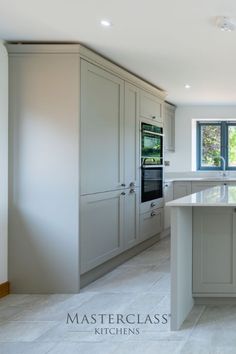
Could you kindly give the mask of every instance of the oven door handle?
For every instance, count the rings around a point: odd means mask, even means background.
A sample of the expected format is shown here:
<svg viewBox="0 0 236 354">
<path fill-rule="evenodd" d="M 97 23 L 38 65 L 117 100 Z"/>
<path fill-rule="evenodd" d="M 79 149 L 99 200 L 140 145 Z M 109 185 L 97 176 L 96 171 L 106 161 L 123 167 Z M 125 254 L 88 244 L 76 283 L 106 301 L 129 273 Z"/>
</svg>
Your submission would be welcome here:
<svg viewBox="0 0 236 354">
<path fill-rule="evenodd" d="M 146 133 L 152 135 L 158 136 L 162 136 L 163 138 L 164 134 L 160 133 L 158 133 L 146 130 L 142 130 L 143 133 Z"/>
</svg>

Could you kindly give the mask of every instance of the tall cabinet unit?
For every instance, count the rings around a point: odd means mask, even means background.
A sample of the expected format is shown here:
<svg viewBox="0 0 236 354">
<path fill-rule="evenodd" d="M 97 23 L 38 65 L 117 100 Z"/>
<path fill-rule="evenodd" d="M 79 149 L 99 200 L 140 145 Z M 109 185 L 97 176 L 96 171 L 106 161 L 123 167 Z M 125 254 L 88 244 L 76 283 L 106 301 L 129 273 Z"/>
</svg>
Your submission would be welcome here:
<svg viewBox="0 0 236 354">
<path fill-rule="evenodd" d="M 9 279 L 15 292 L 42 293 L 55 292 L 59 293 L 78 292 L 80 275 L 84 274 L 143 241 L 140 235 L 140 145 L 139 118 L 158 121 L 162 120 L 162 109 L 165 93 L 157 89 L 95 53 L 80 45 L 9 45 L 10 63 L 10 158 L 9 235 Z M 158 225 L 156 233 L 160 231 Z"/>
<path fill-rule="evenodd" d="M 9 53 L 9 191 L 9 279 L 13 293 L 76 293 L 79 289 L 79 279 L 78 275 L 79 261 L 78 217 L 79 211 L 79 157 L 78 153 L 79 131 L 78 127 L 79 105 L 79 66 L 78 55 L 73 47 L 59 46 L 14 45 L 8 47 Z"/>
</svg>

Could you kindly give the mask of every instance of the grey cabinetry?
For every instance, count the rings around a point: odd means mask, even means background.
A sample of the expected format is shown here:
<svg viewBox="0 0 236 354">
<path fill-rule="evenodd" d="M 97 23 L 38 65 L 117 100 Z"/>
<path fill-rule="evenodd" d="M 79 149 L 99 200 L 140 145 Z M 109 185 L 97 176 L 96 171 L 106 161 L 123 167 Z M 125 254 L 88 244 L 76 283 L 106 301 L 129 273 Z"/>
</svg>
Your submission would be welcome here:
<svg viewBox="0 0 236 354">
<path fill-rule="evenodd" d="M 143 241 L 151 237 L 156 235 L 162 231 L 163 225 L 163 208 L 157 208 L 159 209 L 154 209 L 140 215 L 140 237 L 141 241 Z"/>
<path fill-rule="evenodd" d="M 84 196 L 81 197 L 81 214 L 80 212 L 81 226 L 81 274 L 95 267 L 121 252 L 124 247 L 123 235 L 125 195 L 119 191 L 112 191 L 114 192 L 101 193 Z"/>
<path fill-rule="evenodd" d="M 81 274 L 99 265 L 138 243 L 139 237 L 139 192 L 138 188 L 139 182 L 138 153 L 139 149 L 138 132 L 138 102 L 139 92 L 135 86 L 122 80 L 118 77 L 92 64 L 82 60 L 81 65 L 81 193 L 80 215 L 81 261 Z"/>
<path fill-rule="evenodd" d="M 168 202 L 173 200 L 173 182 L 165 182 L 164 185 L 164 200 L 165 204 Z M 170 226 L 170 207 L 166 206 L 164 208 L 164 229 L 168 229 Z"/>
<path fill-rule="evenodd" d="M 164 142 L 165 142 L 164 146 L 165 150 L 170 151 L 175 151 L 175 111 L 176 107 L 167 103 L 165 103 L 164 108 L 164 130 L 165 138 Z"/>
<path fill-rule="evenodd" d="M 140 90 L 140 117 L 143 118 L 150 119 L 156 122 L 162 123 L 163 121 L 163 101 L 157 97 L 143 90 Z"/>
<path fill-rule="evenodd" d="M 222 183 L 218 182 L 192 182 L 192 193 L 196 193 L 207 189 L 210 188 L 214 187 L 215 186 L 222 185 Z"/>
<path fill-rule="evenodd" d="M 185 196 L 191 194 L 191 182 L 187 181 L 182 181 L 184 182 L 174 182 L 174 190 L 173 195 L 174 193 L 174 199 L 177 199 Z"/>
<path fill-rule="evenodd" d="M 124 154 L 125 164 L 124 168 L 125 172 L 125 179 L 124 177 L 126 187 L 133 186 L 137 186 L 140 184 L 139 179 L 139 137 L 138 114 L 139 91 L 137 87 L 133 85 L 126 82 L 125 85 L 125 109 L 124 132 Z"/>
<path fill-rule="evenodd" d="M 124 199 L 125 203 L 124 208 L 124 226 L 123 230 L 124 234 L 124 248 L 127 249 L 136 245 L 139 241 L 139 190 L 138 188 L 135 190 L 125 190 L 126 194 Z"/>
<path fill-rule="evenodd" d="M 194 219 L 193 230 L 193 294 L 209 294 L 213 296 L 220 293 L 224 294 L 236 292 L 236 260 L 235 256 L 236 252 L 236 215 L 234 208 L 212 207 L 195 207 L 193 210 Z"/>
<path fill-rule="evenodd" d="M 80 155 L 81 159 L 81 195 L 116 190 L 123 187 L 120 185 L 124 184 L 123 138 L 124 120 L 124 81 L 118 77 L 94 65 L 82 60 L 81 65 L 81 151 Z"/>
</svg>

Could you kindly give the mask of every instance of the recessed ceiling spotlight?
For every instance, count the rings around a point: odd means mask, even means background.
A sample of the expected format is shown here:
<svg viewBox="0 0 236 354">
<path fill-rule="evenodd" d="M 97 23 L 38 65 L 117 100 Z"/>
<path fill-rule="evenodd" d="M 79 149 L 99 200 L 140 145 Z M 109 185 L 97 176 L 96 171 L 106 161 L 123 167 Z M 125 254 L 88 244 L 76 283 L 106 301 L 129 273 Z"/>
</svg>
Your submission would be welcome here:
<svg viewBox="0 0 236 354">
<path fill-rule="evenodd" d="M 218 17 L 218 27 L 219 27 L 221 31 L 226 32 L 231 32 L 235 30 L 235 24 L 236 26 L 235 20 L 234 20 L 231 18 L 224 16 L 220 17 Z"/>
<path fill-rule="evenodd" d="M 186 89 L 190 89 L 192 87 L 188 84 L 184 84 L 186 85 L 184 86 Z"/>
<path fill-rule="evenodd" d="M 112 23 L 108 20 L 104 20 L 106 19 L 102 20 L 101 19 L 100 24 L 104 27 L 111 27 Z"/>
</svg>

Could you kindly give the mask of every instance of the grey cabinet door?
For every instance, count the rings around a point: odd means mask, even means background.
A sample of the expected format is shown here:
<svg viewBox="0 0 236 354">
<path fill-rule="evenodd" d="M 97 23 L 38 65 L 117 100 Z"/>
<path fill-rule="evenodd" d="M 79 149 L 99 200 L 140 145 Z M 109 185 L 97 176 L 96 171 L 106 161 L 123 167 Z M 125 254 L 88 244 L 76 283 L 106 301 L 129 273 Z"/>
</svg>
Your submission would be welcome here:
<svg viewBox="0 0 236 354">
<path fill-rule="evenodd" d="M 140 160 L 139 147 L 139 137 L 138 114 L 138 108 L 139 90 L 135 86 L 125 82 L 125 137 L 124 142 L 125 146 L 124 148 L 125 170 L 125 183 L 127 187 L 133 182 L 136 186 L 139 185 L 139 178 L 140 180 L 139 171 Z"/>
<path fill-rule="evenodd" d="M 159 98 L 143 90 L 140 90 L 140 117 L 150 119 L 155 122 L 163 123 L 163 101 Z"/>
<path fill-rule="evenodd" d="M 165 107 L 164 112 L 165 112 L 164 117 L 164 146 L 165 150 L 170 151 L 175 151 L 175 107 L 165 103 Z"/>
<path fill-rule="evenodd" d="M 173 200 L 173 182 L 165 182 L 164 185 L 164 198 L 165 204 L 168 202 Z M 166 206 L 164 208 L 164 229 L 168 229 L 170 226 L 170 207 Z"/>
<path fill-rule="evenodd" d="M 80 210 L 80 225 L 81 247 L 81 273 L 84 273 L 117 255 L 124 249 L 123 238 L 123 228 L 124 222 L 123 218 L 124 212 L 125 195 L 122 195 L 120 191 L 115 191 L 113 192 L 109 192 L 83 196 L 81 197 Z"/>
<path fill-rule="evenodd" d="M 211 207 L 195 207 L 193 210 L 193 293 L 216 294 L 236 293 L 236 228 L 236 214 L 233 208 Z"/>
<path fill-rule="evenodd" d="M 187 182 L 183 181 L 184 182 L 174 182 L 174 199 L 182 198 L 183 197 L 187 195 L 191 194 L 191 182 L 185 181 Z"/>
<path fill-rule="evenodd" d="M 215 186 L 219 186 L 223 184 L 220 182 L 192 182 L 192 193 L 196 193 L 210 188 Z"/>
<path fill-rule="evenodd" d="M 146 213 L 140 215 L 140 240 L 143 241 L 154 236 L 162 231 L 163 223 L 163 208 L 158 208 Z"/>
<path fill-rule="evenodd" d="M 125 249 L 132 247 L 139 242 L 139 190 L 137 189 L 133 191 L 126 190 L 125 202 L 124 209 L 124 239 Z"/>
<path fill-rule="evenodd" d="M 108 72 L 81 59 L 81 135 L 80 155 L 81 157 L 81 195 L 116 190 L 123 187 L 120 185 L 124 183 L 124 162 L 123 153 L 124 141 L 124 81 Z"/>
</svg>

